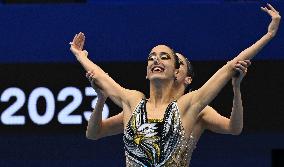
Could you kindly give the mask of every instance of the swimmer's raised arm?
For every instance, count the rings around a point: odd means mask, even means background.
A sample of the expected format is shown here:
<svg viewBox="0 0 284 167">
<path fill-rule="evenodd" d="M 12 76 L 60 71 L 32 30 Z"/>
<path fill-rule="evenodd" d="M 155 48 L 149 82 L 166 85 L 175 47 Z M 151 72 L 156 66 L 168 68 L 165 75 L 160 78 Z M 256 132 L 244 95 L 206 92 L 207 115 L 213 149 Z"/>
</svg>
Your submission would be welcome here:
<svg viewBox="0 0 284 167">
<path fill-rule="evenodd" d="M 277 11 L 270 5 L 267 7 L 261 9 L 266 12 L 271 16 L 272 20 L 268 27 L 268 32 L 259 40 L 254 44 L 248 48 L 243 51 L 232 60 L 230 61 L 215 73 L 201 88 L 185 95 L 180 98 L 179 101 L 185 110 L 191 110 L 189 118 L 193 119 L 192 122 L 194 122 L 197 117 L 198 113 L 212 101 L 224 86 L 236 73 L 234 69 L 235 64 L 241 61 L 248 60 L 252 59 L 266 44 L 276 35 L 279 25 L 281 17 Z"/>
<path fill-rule="evenodd" d="M 123 105 L 127 105 L 134 99 L 140 99 L 144 97 L 144 95 L 140 92 L 123 88 L 117 83 L 106 73 L 97 65 L 90 60 L 88 58 L 88 52 L 85 50 L 83 50 L 84 45 L 85 41 L 85 36 L 84 34 L 80 32 L 79 34 L 76 34 L 72 42 L 70 43 L 71 45 L 70 49 L 84 69 L 92 74 L 92 76 L 96 85 L 110 97 L 115 103 L 121 107 L 123 107 Z"/>
</svg>

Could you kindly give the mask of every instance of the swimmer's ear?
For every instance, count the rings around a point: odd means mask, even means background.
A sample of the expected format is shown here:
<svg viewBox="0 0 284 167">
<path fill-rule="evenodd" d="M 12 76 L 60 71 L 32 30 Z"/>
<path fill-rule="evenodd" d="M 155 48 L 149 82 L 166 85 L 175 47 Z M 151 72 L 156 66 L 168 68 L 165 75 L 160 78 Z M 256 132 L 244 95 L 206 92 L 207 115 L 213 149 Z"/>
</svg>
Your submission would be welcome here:
<svg viewBox="0 0 284 167">
<path fill-rule="evenodd" d="M 192 78 L 190 77 L 186 77 L 184 81 L 184 83 L 188 85 L 192 83 Z"/>
<path fill-rule="evenodd" d="M 175 74 L 176 76 L 179 72 L 179 69 L 175 69 Z"/>
<path fill-rule="evenodd" d="M 177 74 L 179 73 L 179 69 L 175 69 L 174 75 L 174 79 L 177 80 Z"/>
</svg>

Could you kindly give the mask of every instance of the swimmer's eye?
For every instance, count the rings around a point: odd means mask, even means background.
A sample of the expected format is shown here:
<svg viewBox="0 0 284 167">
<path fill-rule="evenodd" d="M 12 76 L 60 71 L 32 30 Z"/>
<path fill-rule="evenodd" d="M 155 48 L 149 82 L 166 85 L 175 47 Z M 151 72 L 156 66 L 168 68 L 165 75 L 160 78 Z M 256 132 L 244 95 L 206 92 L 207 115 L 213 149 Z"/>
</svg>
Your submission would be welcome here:
<svg viewBox="0 0 284 167">
<path fill-rule="evenodd" d="M 170 55 L 166 53 L 161 53 L 160 58 L 162 59 L 160 60 L 165 60 L 170 59 Z"/>
<path fill-rule="evenodd" d="M 147 60 L 149 61 L 153 61 L 155 56 L 156 55 L 152 55 L 150 54 Z"/>
</svg>

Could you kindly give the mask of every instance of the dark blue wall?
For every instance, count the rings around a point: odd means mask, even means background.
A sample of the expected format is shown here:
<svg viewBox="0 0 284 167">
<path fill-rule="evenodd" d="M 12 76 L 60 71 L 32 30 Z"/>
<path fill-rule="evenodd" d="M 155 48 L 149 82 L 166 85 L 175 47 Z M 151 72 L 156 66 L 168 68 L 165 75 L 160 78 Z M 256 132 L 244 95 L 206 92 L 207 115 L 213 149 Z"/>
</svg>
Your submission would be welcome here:
<svg viewBox="0 0 284 167">
<path fill-rule="evenodd" d="M 158 44 L 167 44 L 173 47 L 176 51 L 181 52 L 188 56 L 192 60 L 228 60 L 253 43 L 262 36 L 266 32 L 270 18 L 267 14 L 261 11 L 260 7 L 264 3 L 162 3 L 146 4 L 132 3 L 127 5 L 123 4 L 103 4 L 55 5 L 6 5 L 0 6 L 1 34 L 0 52 L 1 62 L 74 62 L 74 59 L 68 50 L 69 48 L 68 44 L 73 38 L 74 34 L 81 31 L 86 33 L 87 39 L 86 48 L 89 52 L 91 57 L 98 61 L 144 61 L 152 47 Z M 277 36 L 258 57 L 257 59 L 283 59 L 284 44 L 283 31 L 281 27 Z M 279 2 L 274 4 L 280 11 L 284 11 L 284 4 Z"/>
<path fill-rule="evenodd" d="M 14 135 L 12 136 L 5 136 L 0 138 L 1 146 L 1 152 L 0 165 L 12 167 L 17 166 L 43 166 L 66 167 L 70 166 L 79 167 L 91 166 L 98 167 L 117 167 L 125 165 L 124 158 L 125 160 L 123 149 L 122 136 L 117 136 L 105 138 L 98 141 L 88 141 L 83 136 L 73 135 L 54 135 L 50 136 L 46 135 L 38 136 L 32 135 L 23 137 L 21 136 Z M 274 134 L 261 134 L 234 136 L 210 134 L 204 134 L 194 152 L 192 159 L 192 166 L 203 167 L 217 166 L 222 167 L 248 167 L 252 166 L 261 167 L 267 167 L 271 166 L 271 148 L 275 148 L 284 147 L 283 141 L 284 135 Z"/>
</svg>

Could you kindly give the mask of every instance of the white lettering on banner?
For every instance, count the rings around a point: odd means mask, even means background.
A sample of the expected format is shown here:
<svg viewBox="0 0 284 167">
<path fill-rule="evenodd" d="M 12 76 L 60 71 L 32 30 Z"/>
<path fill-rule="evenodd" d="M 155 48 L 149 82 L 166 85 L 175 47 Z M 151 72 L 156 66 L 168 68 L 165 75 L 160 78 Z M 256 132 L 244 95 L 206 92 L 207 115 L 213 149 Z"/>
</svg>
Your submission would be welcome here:
<svg viewBox="0 0 284 167">
<path fill-rule="evenodd" d="M 73 101 L 60 111 L 58 115 L 58 121 L 62 124 L 82 124 L 82 116 L 80 115 L 69 115 L 78 108 L 82 102 L 82 94 L 79 89 L 78 89 L 74 87 L 67 87 L 63 89 L 62 89 L 59 94 L 57 99 L 59 100 L 57 101 L 64 101 L 68 98 L 67 97 L 71 96 L 73 97 Z"/>
<path fill-rule="evenodd" d="M 85 95 L 88 96 L 97 96 L 97 94 L 93 88 L 91 87 L 86 87 L 85 90 Z M 107 119 L 109 115 L 109 109 L 107 105 L 108 104 L 104 104 L 102 115 L 102 119 Z M 84 111 L 84 116 L 86 120 L 89 120 L 91 115 L 92 111 Z M 92 101 L 92 108 L 95 108 L 95 106 L 97 102 L 97 98 L 94 98 Z"/>
<path fill-rule="evenodd" d="M 39 125 L 44 125 L 50 122 L 52 119 L 54 115 L 55 111 L 55 102 L 54 97 L 52 93 L 49 89 L 43 87 L 39 87 L 39 88 L 34 89 L 30 95 L 28 101 L 28 112 L 30 117 L 33 122 Z M 37 102 L 39 98 L 40 97 L 44 97 L 44 98 L 46 102 L 46 109 L 45 114 L 41 115 L 38 114 L 37 107 Z"/>
<path fill-rule="evenodd" d="M 9 101 L 12 97 L 16 97 L 16 101 L 6 109 L 2 112 L 1 116 L 1 120 L 3 124 L 10 125 L 24 125 L 25 123 L 25 117 L 21 115 L 13 115 L 24 105 L 26 98 L 24 93 L 21 89 L 14 87 L 10 88 L 9 88 L 4 91 L 1 96 L 1 102 L 9 102 Z"/>
<path fill-rule="evenodd" d="M 53 91 L 45 87 L 40 87 L 33 89 L 26 100 L 25 92 L 20 88 L 16 87 L 10 87 L 3 91 L 0 97 L 0 104 L 2 107 L 4 103 L 7 103 L 10 105 L 2 111 L 0 111 L 1 117 L 1 122 L 5 125 L 25 125 L 27 117 L 30 117 L 31 121 L 35 124 L 40 125 L 46 125 L 50 123 L 53 119 L 57 119 L 59 123 L 64 125 L 68 124 L 79 125 L 83 123 L 83 116 L 85 121 L 88 121 L 92 112 L 93 111 L 82 111 L 82 115 L 76 114 L 71 114 L 79 108 L 83 101 L 84 97 L 94 97 L 91 102 L 90 107 L 94 108 L 96 104 L 97 100 L 97 95 L 92 87 L 86 87 L 83 95 L 79 88 L 73 87 L 67 87 L 60 89 L 56 100 Z M 56 106 L 57 102 L 62 102 L 66 101 L 68 97 L 72 97 L 74 99 L 70 102 L 57 113 Z M 38 112 L 38 102 L 39 98 L 43 98 L 46 104 L 44 111 Z M 106 103 L 104 106 L 102 116 L 103 119 L 107 119 L 109 115 L 109 108 Z M 28 112 L 22 112 L 27 114 L 20 115 L 16 113 L 22 110 L 27 101 L 27 108 Z M 11 104 L 10 104 L 13 98 L 17 99 Z"/>
</svg>

